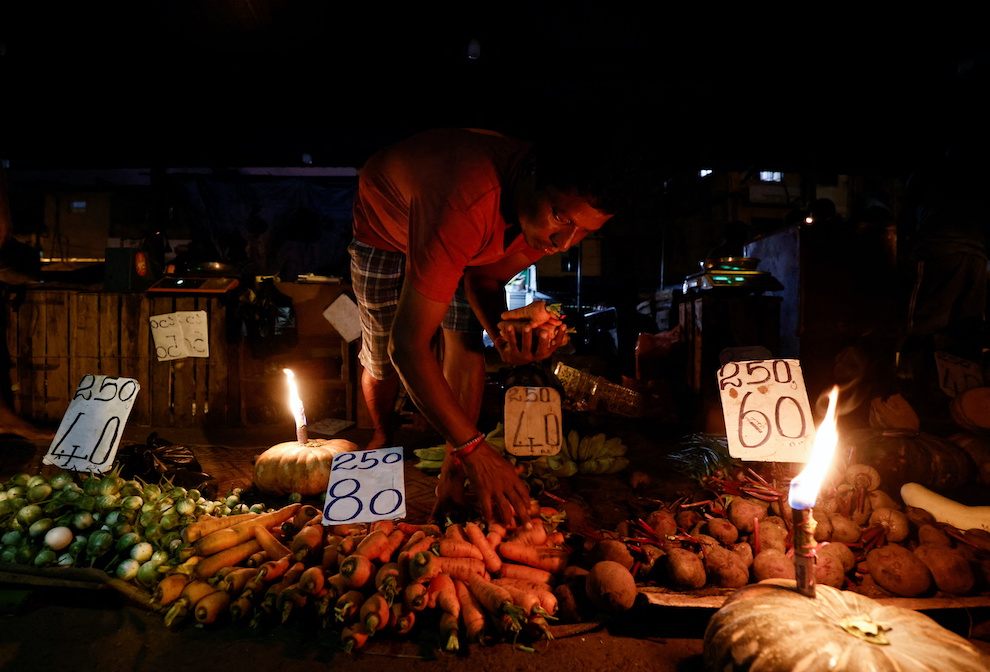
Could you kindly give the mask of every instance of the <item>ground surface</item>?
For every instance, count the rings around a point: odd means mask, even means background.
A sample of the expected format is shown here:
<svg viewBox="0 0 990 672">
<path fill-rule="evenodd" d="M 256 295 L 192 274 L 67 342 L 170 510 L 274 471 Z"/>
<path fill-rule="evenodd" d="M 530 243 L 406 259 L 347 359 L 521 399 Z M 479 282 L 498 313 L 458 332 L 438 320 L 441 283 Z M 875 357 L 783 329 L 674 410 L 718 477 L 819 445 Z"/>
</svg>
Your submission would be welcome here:
<svg viewBox="0 0 990 672">
<path fill-rule="evenodd" d="M 702 636 L 712 609 L 656 606 L 641 599 L 629 613 L 602 621 L 554 627 L 554 641 L 518 640 L 533 647 L 525 651 L 504 640 L 487 646 L 469 644 L 456 654 L 439 651 L 436 630 L 422 623 L 413 637 L 373 640 L 358 654 L 344 653 L 335 637 L 306 621 L 255 630 L 245 625 L 189 626 L 170 631 L 157 615 L 118 590 L 36 585 L 31 578 L 6 575 L 7 582 L 0 581 L 0 670 L 41 670 L 173 672 L 181 669 L 254 670 L 301 672 L 339 666 L 355 671 L 391 669 L 395 672 L 410 672 L 427 668 L 434 670 L 576 672 L 606 670 L 701 671 Z M 626 425 L 608 429 L 626 437 L 635 468 L 650 477 L 647 485 L 632 489 L 627 475 L 620 477 L 585 476 L 571 479 L 563 494 L 579 505 L 593 527 L 610 528 L 629 517 L 646 515 L 657 496 L 670 500 L 688 486 L 683 479 L 670 471 L 664 459 L 665 439 L 648 426 Z M 164 438 L 191 446 L 205 471 L 217 480 L 221 489 L 250 486 L 253 458 L 270 445 L 285 440 L 282 431 L 243 431 L 207 436 L 194 432 L 159 430 Z M 22 471 L 38 474 L 48 443 L 0 436 L 0 480 Z M 409 467 L 406 478 L 410 520 L 426 515 L 430 508 L 435 477 Z M 433 443 L 430 433 L 407 430 L 396 441 L 409 450 Z M 150 429 L 131 427 L 124 441 L 144 442 Z M 967 633 L 968 622 L 953 622 L 952 628 Z M 360 443 L 362 435 L 356 430 L 346 435 Z"/>
</svg>

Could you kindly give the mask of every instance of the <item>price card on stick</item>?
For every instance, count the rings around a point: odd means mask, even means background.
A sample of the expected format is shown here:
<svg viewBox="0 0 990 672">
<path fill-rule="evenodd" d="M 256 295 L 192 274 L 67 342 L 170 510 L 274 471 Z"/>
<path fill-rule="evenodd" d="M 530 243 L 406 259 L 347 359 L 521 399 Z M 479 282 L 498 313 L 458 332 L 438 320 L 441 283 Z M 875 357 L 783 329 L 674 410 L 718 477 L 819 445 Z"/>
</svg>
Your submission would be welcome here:
<svg viewBox="0 0 990 672">
<path fill-rule="evenodd" d="M 197 311 L 179 311 L 152 316 L 149 319 L 157 361 L 167 361 L 188 357 L 209 357 L 208 317 L 205 310 Z"/>
<path fill-rule="evenodd" d="M 71 400 L 49 449 L 43 460 L 44 464 L 55 465 L 66 470 L 101 474 L 109 470 L 113 464 L 123 428 L 140 387 L 137 381 L 133 379 L 87 374 L 82 379 Z"/>
<path fill-rule="evenodd" d="M 402 447 L 389 447 L 372 450 L 340 453 L 333 458 L 323 512 L 322 525 L 333 525 L 349 523 L 366 523 L 381 520 L 391 520 L 404 517 L 406 513 L 404 486 L 404 460 Z"/>
<path fill-rule="evenodd" d="M 561 404 L 559 392 L 555 388 L 541 387 L 516 386 L 507 390 L 505 395 L 504 416 L 506 450 L 513 455 L 523 457 L 556 455 L 561 450 Z"/>
<path fill-rule="evenodd" d="M 938 373 L 940 387 L 947 396 L 953 398 L 970 389 L 984 385 L 982 368 L 975 362 L 944 352 L 935 352 L 936 365 Z"/>
<path fill-rule="evenodd" d="M 814 439 L 814 421 L 799 361 L 791 359 L 767 359 L 759 360 L 726 362 L 718 371 L 718 382 L 730 456 L 747 461 L 807 462 Z"/>
</svg>

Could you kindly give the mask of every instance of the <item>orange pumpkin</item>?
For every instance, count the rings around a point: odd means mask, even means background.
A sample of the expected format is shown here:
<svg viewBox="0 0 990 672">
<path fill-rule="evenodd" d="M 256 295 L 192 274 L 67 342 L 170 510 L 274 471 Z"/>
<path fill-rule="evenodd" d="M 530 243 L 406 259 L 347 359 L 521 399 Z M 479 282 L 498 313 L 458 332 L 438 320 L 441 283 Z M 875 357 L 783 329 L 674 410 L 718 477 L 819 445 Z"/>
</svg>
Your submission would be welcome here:
<svg viewBox="0 0 990 672">
<path fill-rule="evenodd" d="M 271 447 L 261 454 L 255 461 L 254 484 L 262 492 L 283 495 L 293 493 L 305 495 L 319 495 L 325 493 L 328 485 L 333 457 L 339 453 L 358 450 L 357 444 L 344 439 L 311 439 L 304 444 L 294 441 L 284 442 Z"/>
</svg>

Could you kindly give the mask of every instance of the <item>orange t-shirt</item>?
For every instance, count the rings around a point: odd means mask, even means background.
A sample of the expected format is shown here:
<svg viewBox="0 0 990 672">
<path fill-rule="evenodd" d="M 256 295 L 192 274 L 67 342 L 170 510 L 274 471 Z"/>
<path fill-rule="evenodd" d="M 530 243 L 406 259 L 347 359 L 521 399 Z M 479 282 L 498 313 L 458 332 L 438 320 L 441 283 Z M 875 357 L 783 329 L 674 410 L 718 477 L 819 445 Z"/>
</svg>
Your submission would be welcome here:
<svg viewBox="0 0 990 672">
<path fill-rule="evenodd" d="M 437 302 L 449 302 L 466 267 L 490 264 L 517 252 L 524 252 L 532 262 L 541 257 L 543 253 L 527 246 L 521 235 L 506 243 L 506 232 L 514 222 L 506 220 L 506 211 L 511 211 L 511 187 L 531 148 L 530 144 L 490 132 L 464 129 L 442 129 L 419 133 L 376 153 L 360 170 L 358 191 L 354 204 L 354 235 L 357 240 L 380 249 L 402 252 L 406 255 L 406 278 L 418 292 Z"/>
</svg>

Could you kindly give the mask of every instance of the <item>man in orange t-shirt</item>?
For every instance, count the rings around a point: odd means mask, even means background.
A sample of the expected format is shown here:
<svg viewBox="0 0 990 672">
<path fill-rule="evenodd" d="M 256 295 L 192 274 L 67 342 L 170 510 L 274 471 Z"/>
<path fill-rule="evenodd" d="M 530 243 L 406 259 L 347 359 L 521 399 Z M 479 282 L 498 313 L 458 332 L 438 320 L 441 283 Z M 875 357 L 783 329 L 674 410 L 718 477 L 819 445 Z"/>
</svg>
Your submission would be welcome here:
<svg viewBox="0 0 990 672">
<path fill-rule="evenodd" d="M 606 200 L 609 187 L 593 173 L 601 165 L 584 166 L 589 155 L 543 152 L 530 144 L 488 131 L 441 129 L 418 134 L 376 153 L 360 171 L 358 192 L 354 205 L 354 240 L 350 246 L 352 279 L 363 326 L 361 385 L 375 429 L 369 449 L 388 443 L 387 423 L 401 381 L 419 410 L 447 441 L 448 451 L 437 492 L 439 504 L 451 499 L 461 504 L 464 476 L 470 480 L 485 519 L 526 523 L 529 493 L 511 466 L 485 440 L 477 428 L 485 373 L 480 327 L 491 335 L 504 362 L 521 364 L 545 359 L 568 340 L 562 323 L 541 301 L 514 311 L 506 311 L 504 284 L 543 255 L 566 250 L 601 227 L 618 208 Z M 443 367 L 434 356 L 430 344 L 439 326 L 443 328 Z"/>
</svg>

